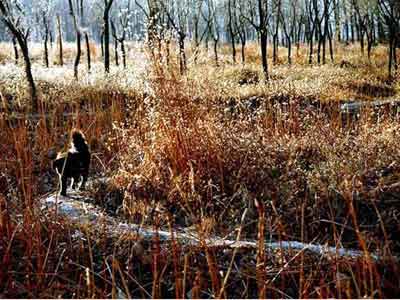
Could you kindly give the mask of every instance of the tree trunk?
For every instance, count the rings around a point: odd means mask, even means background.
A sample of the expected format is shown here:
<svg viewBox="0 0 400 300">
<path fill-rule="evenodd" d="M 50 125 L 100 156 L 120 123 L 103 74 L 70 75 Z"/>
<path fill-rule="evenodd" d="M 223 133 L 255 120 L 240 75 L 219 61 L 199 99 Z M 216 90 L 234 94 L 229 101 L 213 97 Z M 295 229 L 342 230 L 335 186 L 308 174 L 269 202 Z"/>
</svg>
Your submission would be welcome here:
<svg viewBox="0 0 400 300">
<path fill-rule="evenodd" d="M 365 49 L 364 42 L 364 32 L 361 28 L 359 32 L 360 46 L 361 50 L 361 54 L 364 56 L 365 51 L 363 50 Z"/>
<path fill-rule="evenodd" d="M 339 5 L 338 0 L 334 0 L 333 2 L 334 10 L 335 28 L 335 40 L 339 42 L 341 42 L 342 38 L 341 37 L 340 18 Z M 331 44 L 331 39 L 330 42 Z"/>
<path fill-rule="evenodd" d="M 274 13 L 275 13 L 276 22 L 275 26 L 275 30 L 273 34 L 273 62 L 274 66 L 277 62 L 278 60 L 278 51 L 279 35 L 278 37 L 279 31 L 280 20 L 281 8 L 281 0 L 279 0 L 277 1 L 275 9 L 276 9 Z M 266 15 L 262 16 L 265 17 L 265 16 Z"/>
<path fill-rule="evenodd" d="M 394 37 L 393 46 L 393 58 L 394 68 L 397 72 L 398 68 L 397 53 L 397 47 L 398 41 L 396 36 Z"/>
<path fill-rule="evenodd" d="M 246 40 L 244 39 L 245 40 L 241 40 L 241 53 L 242 63 L 244 66 L 245 62 L 245 52 Z"/>
<path fill-rule="evenodd" d="M 182 33 L 178 33 L 179 41 L 179 53 L 180 71 L 181 75 L 183 75 L 186 70 L 186 62 L 185 47 L 184 43 L 185 35 Z"/>
<path fill-rule="evenodd" d="M 27 39 L 29 35 L 29 30 L 25 33 L 18 29 L 18 25 L 15 24 L 8 19 L 3 18 L 4 23 L 11 32 L 16 39 L 19 45 L 23 55 L 25 64 L 25 72 L 29 86 L 29 88 L 31 99 L 31 104 L 32 112 L 35 113 L 38 111 L 38 100 L 36 88 L 32 73 L 31 64 L 29 54 L 28 44 Z M 0 11 L 3 15 L 7 15 L 4 5 L 0 5 Z"/>
<path fill-rule="evenodd" d="M 326 63 L 326 44 L 327 28 L 327 23 L 325 19 L 324 30 L 324 32 L 322 36 L 322 64 L 325 65 Z"/>
<path fill-rule="evenodd" d="M 309 40 L 309 64 L 311 65 L 313 62 L 313 46 L 314 48 L 313 42 L 313 38 L 314 32 L 312 32 L 316 29 L 312 28 L 314 29 L 310 32 L 309 37 L 310 37 Z"/>
<path fill-rule="evenodd" d="M 317 61 L 319 65 L 321 62 L 321 50 L 322 46 L 323 38 L 321 31 L 321 26 L 319 26 L 318 33 L 318 44 Z"/>
<path fill-rule="evenodd" d="M 104 30 L 102 30 L 100 37 L 101 51 L 101 55 L 103 59 L 104 57 Z"/>
<path fill-rule="evenodd" d="M 89 37 L 87 32 L 85 32 L 86 51 L 87 53 L 87 60 L 88 72 L 92 71 L 91 70 L 91 55 L 90 48 Z"/>
<path fill-rule="evenodd" d="M 43 22 L 45 31 L 44 36 L 44 61 L 46 68 L 49 68 L 49 62 L 48 45 L 48 41 L 49 31 L 47 21 L 45 16 L 43 14 Z"/>
<path fill-rule="evenodd" d="M 127 65 L 126 67 L 126 55 L 125 44 L 124 39 L 121 39 L 120 41 L 122 57 L 122 61 L 124 69 L 126 69 Z M 167 61 L 168 59 L 168 51 L 169 53 L 168 48 L 168 44 L 167 47 Z M 168 60 L 167 63 L 168 65 Z"/>
<path fill-rule="evenodd" d="M 215 63 L 217 67 L 218 65 L 218 39 L 214 39 L 214 53 Z"/>
<path fill-rule="evenodd" d="M 354 16 L 352 15 L 350 19 L 350 27 L 351 37 L 351 41 L 354 45 L 355 40 L 355 36 L 354 23 Z"/>
<path fill-rule="evenodd" d="M 299 23 L 298 28 L 296 40 L 297 56 L 299 53 L 300 47 L 300 43 L 302 31 L 302 25 L 300 24 Z"/>
<path fill-rule="evenodd" d="M 241 61 L 244 66 L 245 63 L 245 51 L 247 35 L 246 30 L 243 26 L 243 24 L 241 24 L 241 27 L 238 33 L 239 35 L 240 40 L 241 44 Z"/>
<path fill-rule="evenodd" d="M 370 32 L 375 30 L 373 29 L 367 29 L 366 33 L 367 41 L 367 56 L 370 63 L 371 61 L 371 55 L 373 43 L 374 41 L 373 32 Z"/>
<path fill-rule="evenodd" d="M 84 11 L 83 0 L 78 1 L 80 2 L 77 1 L 77 7 L 80 7 L 80 18 L 82 21 L 82 26 L 84 26 L 84 21 L 83 23 L 84 17 Z"/>
<path fill-rule="evenodd" d="M 118 47 L 118 43 L 117 39 L 114 39 L 114 48 L 115 58 L 115 62 L 116 66 L 119 66 L 119 58 Z"/>
<path fill-rule="evenodd" d="M 107 9 L 105 9 L 103 18 L 104 26 L 104 58 L 105 72 L 108 73 L 109 73 L 110 69 L 110 45 L 109 47 L 110 41 L 110 37 L 109 18 L 109 10 Z"/>
<path fill-rule="evenodd" d="M 267 50 L 267 40 L 268 36 L 266 32 L 266 30 L 261 30 L 260 35 L 261 52 L 262 60 L 262 66 L 264 75 L 266 80 L 270 79 L 269 78 L 268 69 Z"/>
<path fill-rule="evenodd" d="M 376 35 L 375 24 L 374 19 L 371 15 L 371 20 L 370 29 L 369 27 L 372 43 L 373 44 L 377 43 L 376 42 Z M 368 32 L 367 33 L 368 35 Z"/>
<path fill-rule="evenodd" d="M 332 31 L 329 27 L 328 29 L 328 37 L 329 47 L 330 57 L 332 64 L 334 61 L 334 51 L 332 39 Z"/>
<path fill-rule="evenodd" d="M 44 61 L 46 68 L 49 68 L 49 62 L 48 45 L 48 34 L 45 35 L 44 44 Z"/>
<path fill-rule="evenodd" d="M 171 41 L 169 36 L 166 41 L 166 61 L 168 67 L 170 64 L 170 47 Z M 197 55 L 198 47 L 196 50 L 195 60 L 197 61 Z M 123 43 L 121 46 L 122 47 Z M 125 47 L 124 50 L 125 52 Z M 126 55 L 125 56 L 126 58 Z"/>
<path fill-rule="evenodd" d="M 380 18 L 378 18 L 378 22 L 377 26 L 378 32 L 378 41 L 379 43 L 383 43 L 385 41 L 386 37 L 386 36 L 385 32 L 384 27 Z"/>
<path fill-rule="evenodd" d="M 292 63 L 292 57 L 291 59 L 292 51 L 292 38 L 294 30 L 294 27 L 291 28 L 291 32 L 288 32 L 287 27 L 284 19 L 282 22 L 283 26 L 283 30 L 286 40 L 287 41 L 285 41 L 287 45 L 286 45 L 288 49 L 288 64 L 291 65 Z"/>
<path fill-rule="evenodd" d="M 78 69 L 80 61 L 81 53 L 81 33 L 78 23 L 76 15 L 74 11 L 74 8 L 71 0 L 69 0 L 70 15 L 73 21 L 74 26 L 76 34 L 77 51 L 74 63 L 74 76 L 77 81 L 78 79 Z M 77 9 L 78 11 L 78 7 L 77 5 Z"/>
<path fill-rule="evenodd" d="M 367 42 L 367 55 L 369 62 L 371 62 L 371 58 L 372 46 L 372 39 L 371 41 L 368 37 Z"/>
<path fill-rule="evenodd" d="M 232 20 L 233 18 L 232 13 L 231 0 L 228 0 L 228 8 L 229 20 L 228 25 L 231 42 L 232 51 L 232 55 L 233 63 L 236 63 L 236 55 L 235 38 L 235 34 L 233 28 Z"/>
<path fill-rule="evenodd" d="M 24 59 L 25 65 L 25 72 L 29 86 L 30 93 L 32 105 L 32 112 L 34 113 L 38 112 L 38 100 L 36 86 L 33 77 L 32 73 L 30 57 L 29 56 L 29 52 L 26 39 L 22 37 L 17 37 Z"/>
<path fill-rule="evenodd" d="M 49 30 L 49 37 L 50 43 L 50 47 L 53 48 L 53 44 L 54 42 L 53 38 L 53 34 L 52 30 Z"/>
<path fill-rule="evenodd" d="M 277 59 L 278 43 L 278 37 L 276 32 L 273 36 L 273 63 L 274 65 L 277 63 Z"/>
<path fill-rule="evenodd" d="M 29 56 L 28 50 L 27 48 L 21 52 L 23 52 L 23 53 L 25 64 L 25 71 L 29 85 L 32 104 L 32 111 L 37 113 L 38 109 L 38 101 L 36 87 L 33 77 L 31 68 L 31 64 Z"/>
<path fill-rule="evenodd" d="M 235 40 L 233 34 L 233 30 L 231 33 L 231 41 L 232 53 L 232 57 L 233 63 L 236 63 L 236 53 Z"/>
<path fill-rule="evenodd" d="M 14 37 L 13 36 L 12 40 L 14 52 L 15 62 L 16 65 L 18 65 L 19 58 L 19 54 L 17 44 L 16 38 Z"/>
<path fill-rule="evenodd" d="M 77 52 L 76 57 L 74 63 L 74 76 L 77 81 L 78 79 L 78 69 L 80 61 L 81 53 L 81 33 L 79 29 L 78 29 L 76 33 Z"/>
<path fill-rule="evenodd" d="M 63 60 L 63 42 L 61 26 L 61 22 L 60 15 L 57 15 L 57 21 L 58 37 L 59 55 L 59 63 L 62 67 L 64 63 Z"/>
<path fill-rule="evenodd" d="M 394 40 L 392 34 L 390 34 L 389 49 L 389 59 L 388 70 L 388 74 L 389 78 L 392 78 L 392 73 L 393 57 L 393 46 Z"/>
</svg>

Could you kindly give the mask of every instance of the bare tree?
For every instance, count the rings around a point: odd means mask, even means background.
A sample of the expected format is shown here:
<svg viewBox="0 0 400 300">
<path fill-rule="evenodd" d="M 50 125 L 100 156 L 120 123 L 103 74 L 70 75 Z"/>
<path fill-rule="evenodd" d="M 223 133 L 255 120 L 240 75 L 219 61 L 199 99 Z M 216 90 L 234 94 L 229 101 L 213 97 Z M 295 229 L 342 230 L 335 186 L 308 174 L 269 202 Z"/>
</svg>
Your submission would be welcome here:
<svg viewBox="0 0 400 300">
<path fill-rule="evenodd" d="M 70 15 L 73 21 L 74 27 L 76 34 L 77 51 L 76 56 L 74 63 L 74 76 L 77 81 L 78 79 L 78 69 L 80 61 L 81 53 L 81 31 L 74 8 L 72 1 L 73 0 L 68 0 L 69 2 L 69 9 Z M 79 6 L 75 9 L 79 10 Z"/>
<path fill-rule="evenodd" d="M 194 60 L 195 64 L 197 62 L 200 45 L 209 30 L 209 26 L 211 26 L 208 21 L 212 21 L 205 17 L 202 9 L 205 2 L 204 0 L 195 0 L 194 3 L 194 7 L 192 17 L 193 21 L 194 39 L 195 48 L 194 51 Z M 200 30 L 200 25 L 201 15 L 206 20 L 206 24 L 205 28 L 201 31 Z"/>
<path fill-rule="evenodd" d="M 209 37 L 211 37 L 214 43 L 213 47 L 215 64 L 218 66 L 218 44 L 220 40 L 220 31 L 217 16 L 217 7 L 215 2 L 217 1 L 213 0 L 207 0 L 207 4 L 208 12 L 207 16 L 203 14 L 203 17 L 207 23 L 208 33 Z"/>
<path fill-rule="evenodd" d="M 121 9 L 120 15 L 120 19 L 121 33 L 118 40 L 119 40 L 121 48 L 123 66 L 125 69 L 127 65 L 126 59 L 127 55 L 126 56 L 125 42 L 129 26 L 130 20 L 131 14 L 130 16 L 131 5 L 131 1 L 129 0 L 126 9 L 124 10 Z"/>
<path fill-rule="evenodd" d="M 323 31 L 322 33 L 323 27 L 323 23 L 325 10 L 325 6 L 324 5 L 324 10 L 321 10 L 321 6 L 319 1 L 317 0 L 312 0 L 312 4 L 314 16 L 315 17 L 314 21 L 315 25 L 316 35 L 318 41 L 317 56 L 317 61 L 319 65 L 321 62 L 321 51 L 323 43 L 325 46 L 324 36 Z"/>
<path fill-rule="evenodd" d="M 84 1 L 82 0 L 76 0 L 77 4 L 76 5 L 79 12 L 79 25 L 80 29 L 84 36 L 84 39 L 86 47 L 86 52 L 87 64 L 88 72 L 92 71 L 91 70 L 91 52 L 90 45 L 89 30 L 86 26 L 85 13 L 84 15 L 85 10 L 84 5 Z"/>
<path fill-rule="evenodd" d="M 376 8 L 377 3 L 371 0 L 367 1 L 353 0 L 352 3 L 357 17 L 359 30 L 360 34 L 360 42 L 362 54 L 364 51 L 364 35 L 366 35 L 367 41 L 367 51 L 368 59 L 371 60 L 371 53 L 374 41 L 374 37 L 375 27 L 373 19 L 373 12 Z"/>
<path fill-rule="evenodd" d="M 44 64 L 48 67 L 49 44 L 52 40 L 51 15 L 35 8 L 43 3 L 57 3 L 59 17 L 55 20 L 58 37 L 59 61 L 63 65 L 61 36 L 63 28 L 64 39 L 70 40 L 76 37 L 77 49 L 83 36 L 86 46 L 89 72 L 91 65 L 89 37 L 92 32 L 96 32 L 100 38 L 105 69 L 109 73 L 110 63 L 110 37 L 118 64 L 126 66 L 126 41 L 147 38 L 147 43 L 155 61 L 170 61 L 171 41 L 176 38 L 179 66 L 182 74 L 187 68 L 187 52 L 185 48 L 188 42 L 192 42 L 193 54 L 192 58 L 196 63 L 200 47 L 203 43 L 207 49 L 211 49 L 216 62 L 220 61 L 219 46 L 222 40 L 227 41 L 231 49 L 231 58 L 234 63 L 238 60 L 239 42 L 241 46 L 241 62 L 245 63 L 245 49 L 247 41 L 259 39 L 262 69 L 268 80 L 269 71 L 267 51 L 269 41 L 272 48 L 272 62 L 277 63 L 280 46 L 287 48 L 287 60 L 290 65 L 293 59 L 293 44 L 297 46 L 298 53 L 302 42 L 308 47 L 308 63 L 313 64 L 314 56 L 318 56 L 317 62 L 324 65 L 329 59 L 334 62 L 335 46 L 341 42 L 359 42 L 362 51 L 368 53 L 368 58 L 372 59 L 371 53 L 376 42 L 389 43 L 389 64 L 391 72 L 398 67 L 396 54 L 399 41 L 398 0 L 225 0 L 131 0 L 104 0 L 100 1 L 88 0 L 67 0 L 69 10 L 64 11 L 61 4 L 63 0 L 41 0 L 34 5 L 24 4 L 32 11 L 36 12 L 32 38 L 42 37 L 44 48 Z M 21 55 L 18 51 L 17 38 L 13 35 L 15 63 Z M 79 54 L 74 61 L 74 73 L 77 78 L 77 67 Z M 1 2 L 14 4 L 23 0 L 7 0 Z M 92 21 L 84 24 L 84 15 Z M 72 14 L 72 18 L 65 18 L 65 12 Z M 96 9 L 89 9 L 91 2 Z M 33 20 L 32 16 L 26 16 L 26 19 Z M 61 25 L 61 16 L 65 22 Z M 0 29 L 3 40 L 4 35 Z"/>
<path fill-rule="evenodd" d="M 54 8 L 54 4 L 52 0 L 42 0 L 36 4 L 39 28 L 41 27 L 44 51 L 44 58 L 43 56 L 45 66 L 49 69 L 49 49 L 48 44 L 50 39 L 50 45 L 52 42 L 51 18 L 50 17 L 52 13 Z"/>
<path fill-rule="evenodd" d="M 330 19 L 333 11 L 332 0 L 324 0 L 324 24 L 323 43 L 323 64 L 327 63 L 326 62 L 326 40 L 328 39 L 330 53 L 330 57 L 332 62 L 334 61 L 333 49 L 332 36 L 332 31 L 330 23 Z"/>
<path fill-rule="evenodd" d="M 115 25 L 116 24 L 112 21 L 111 20 L 112 33 L 115 43 L 115 48 L 116 58 L 117 56 L 117 51 L 118 43 L 120 43 L 122 58 L 123 67 L 126 68 L 126 55 L 125 42 L 129 28 L 129 24 L 131 16 L 131 2 L 132 1 L 128 0 L 126 7 L 120 7 L 118 19 L 119 19 L 119 24 Z M 117 32 L 120 31 L 120 33 Z"/>
<path fill-rule="evenodd" d="M 341 34 L 341 27 L 340 8 L 340 0 L 333 0 L 334 19 L 335 21 L 335 40 L 339 42 L 341 42 L 342 39 Z"/>
<path fill-rule="evenodd" d="M 24 58 L 25 66 L 25 72 L 28 83 L 29 84 L 32 110 L 34 112 L 38 112 L 38 99 L 36 87 L 32 74 L 31 63 L 29 55 L 28 43 L 28 39 L 30 32 L 30 28 L 24 28 L 21 23 L 21 14 L 23 14 L 23 9 L 19 5 L 14 2 L 4 0 L 0 0 L 0 14 L 1 19 L 17 41 L 21 49 L 22 54 Z"/>
<path fill-rule="evenodd" d="M 17 65 L 18 65 L 19 59 L 19 53 L 17 43 L 16 37 L 15 36 L 11 34 L 12 36 L 12 42 L 14 51 L 15 63 Z M 19 24 L 16 25 L 19 26 Z"/>
<path fill-rule="evenodd" d="M 245 64 L 245 50 L 247 39 L 248 33 L 247 35 L 248 27 L 248 23 L 245 17 L 239 13 L 238 14 L 238 9 L 240 9 L 241 8 L 237 6 L 236 0 L 235 3 L 235 10 L 239 16 L 235 19 L 235 26 L 240 40 L 241 48 L 241 58 L 242 64 Z"/>
<path fill-rule="evenodd" d="M 104 30 L 105 29 L 101 30 L 100 36 L 101 50 L 101 55 L 104 59 L 105 52 L 104 54 L 105 51 L 104 50 Z"/>
<path fill-rule="evenodd" d="M 267 80 L 269 79 L 268 64 L 267 55 L 268 27 L 270 15 L 269 16 L 268 0 L 259 0 L 255 1 L 249 0 L 247 2 L 243 3 L 240 9 L 242 15 L 254 28 L 257 32 L 260 40 L 261 55 L 262 61 L 262 67 L 265 78 Z M 256 11 L 258 14 L 258 23 L 256 20 Z"/>
<path fill-rule="evenodd" d="M 44 54 L 43 55 L 43 60 L 44 64 L 48 69 L 49 67 L 49 49 L 48 45 L 50 36 L 50 20 L 49 16 L 51 11 L 50 2 L 51 1 L 43 1 L 38 3 L 38 5 L 36 14 L 38 27 L 39 27 L 42 34 Z"/>
<path fill-rule="evenodd" d="M 118 39 L 114 22 L 113 23 L 113 20 L 110 21 L 111 25 L 111 30 L 114 42 L 114 51 L 115 65 L 118 66 L 119 66 L 119 62 L 118 45 Z"/>
<path fill-rule="evenodd" d="M 275 64 L 277 63 L 278 55 L 278 37 L 280 22 L 282 14 L 281 10 L 282 4 L 282 0 L 274 0 L 273 3 L 274 9 L 273 7 L 273 12 L 274 26 L 275 26 L 273 34 L 273 63 Z"/>
<path fill-rule="evenodd" d="M 390 78 L 392 78 L 392 72 L 393 66 L 396 71 L 398 69 L 397 54 L 396 55 L 398 45 L 400 42 L 400 3 L 396 0 L 378 0 L 380 11 L 387 28 L 389 40 L 389 45 L 388 49 L 389 54 L 388 73 Z"/>
<path fill-rule="evenodd" d="M 157 44 L 159 52 L 161 52 L 160 45 L 160 33 L 159 35 L 160 28 L 159 24 L 160 18 L 163 10 L 165 14 L 165 7 L 168 7 L 170 5 L 164 5 L 164 10 L 161 6 L 160 2 L 157 0 L 147 0 L 146 8 L 140 1 L 136 0 L 135 1 L 136 6 L 139 7 L 143 14 L 147 25 L 147 44 L 153 58 L 156 58 L 155 53 L 155 48 Z"/>
<path fill-rule="evenodd" d="M 169 23 L 177 35 L 179 51 L 178 57 L 179 55 L 180 73 L 182 74 L 186 71 L 187 67 L 185 48 L 185 39 L 187 35 L 187 28 L 189 12 L 189 7 L 185 5 L 182 0 L 177 1 L 173 1 L 171 6 L 166 6 L 169 5 L 160 0 L 162 8 L 168 19 Z"/>
<path fill-rule="evenodd" d="M 87 30 L 85 30 L 84 33 L 86 48 L 87 62 L 88 72 L 92 71 L 91 70 L 91 55 L 90 44 L 89 35 Z"/>
<path fill-rule="evenodd" d="M 288 63 L 291 64 L 292 62 L 292 56 L 291 58 L 292 50 L 292 40 L 294 33 L 295 27 L 297 23 L 297 8 L 299 4 L 299 0 L 296 0 L 292 1 L 288 1 L 290 2 L 283 6 L 281 10 L 281 14 L 283 29 L 287 41 L 288 53 Z"/>
<path fill-rule="evenodd" d="M 236 17 L 237 17 L 236 12 L 236 0 L 228 0 L 227 7 L 228 5 L 228 10 L 227 8 L 228 14 L 228 29 L 231 42 L 232 52 L 232 57 L 233 63 L 236 63 L 236 50 L 235 41 L 236 37 L 239 33 L 238 34 L 237 26 L 235 26 L 237 22 Z"/>
<path fill-rule="evenodd" d="M 49 21 L 47 17 L 45 12 L 42 13 L 42 18 L 44 30 L 44 59 L 45 65 L 48 69 L 49 67 L 49 53 L 48 49 L 49 31 Z"/>
<path fill-rule="evenodd" d="M 305 4 L 307 15 L 307 20 L 305 28 L 305 35 L 308 41 L 309 49 L 309 54 L 308 63 L 311 64 L 313 63 L 313 54 L 314 48 L 313 46 L 314 36 L 317 26 L 317 16 L 314 15 L 313 5 L 314 1 L 312 0 L 305 0 Z"/>
<path fill-rule="evenodd" d="M 104 30 L 104 58 L 105 72 L 109 74 L 110 68 L 110 45 L 109 47 L 110 41 L 110 31 L 109 16 L 112 5 L 114 0 L 104 0 L 103 22 Z"/>
<path fill-rule="evenodd" d="M 363 56 L 364 54 L 364 48 L 365 50 L 364 43 L 364 39 L 366 27 L 366 20 L 365 16 L 361 14 L 361 10 L 359 5 L 358 0 L 352 0 L 352 8 L 355 14 L 356 26 L 357 31 L 358 35 L 358 38 L 360 42 L 361 52 Z"/>
<path fill-rule="evenodd" d="M 61 26 L 61 19 L 60 14 L 57 14 L 57 33 L 58 31 L 57 38 L 58 43 L 59 59 L 59 63 L 62 67 L 64 63 L 63 58 L 63 38 Z"/>
</svg>

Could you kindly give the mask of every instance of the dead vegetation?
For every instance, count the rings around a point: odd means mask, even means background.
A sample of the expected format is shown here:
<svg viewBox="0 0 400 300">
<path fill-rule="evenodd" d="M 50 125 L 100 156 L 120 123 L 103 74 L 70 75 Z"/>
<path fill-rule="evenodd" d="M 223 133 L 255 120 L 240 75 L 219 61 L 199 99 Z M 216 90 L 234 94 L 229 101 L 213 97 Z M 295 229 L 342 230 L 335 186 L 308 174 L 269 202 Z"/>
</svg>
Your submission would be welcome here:
<svg viewBox="0 0 400 300">
<path fill-rule="evenodd" d="M 339 114 L 335 107 L 344 99 L 368 100 L 399 96 L 399 82 L 382 80 L 383 48 L 377 47 L 371 63 L 355 54 L 351 46 L 338 52 L 352 67 L 329 64 L 322 66 L 306 66 L 306 50 L 301 47 L 291 67 L 283 63 L 273 67 L 270 81 L 266 83 L 256 67 L 256 46 L 248 46 L 247 66 L 222 63 L 218 67 L 209 62 L 214 58 L 203 53 L 198 64 L 191 63 L 185 76 L 180 76 L 178 63 L 173 60 L 169 66 L 149 61 L 142 74 L 134 56 L 128 57 L 128 70 L 113 68 L 107 78 L 97 73 L 95 64 L 91 74 L 84 73 L 80 82 L 74 82 L 71 64 L 59 68 L 52 79 L 37 64 L 34 73 L 39 83 L 41 110 L 35 118 L 24 114 L 27 101 L 19 71 L 4 66 L 0 76 L 2 104 L 0 122 L 0 260 L 0 297 L 157 297 L 209 297 L 254 298 L 263 294 L 270 298 L 394 297 L 399 295 L 399 234 L 400 130 L 398 113 L 384 112 L 377 117 L 372 111 L 365 111 L 355 120 Z M 73 127 L 82 128 L 89 140 L 93 155 L 92 177 L 108 179 L 91 186 L 86 195 L 122 221 L 172 231 L 190 228 L 203 238 L 216 235 L 231 238 L 260 240 L 258 249 L 230 249 L 205 246 L 187 247 L 176 241 L 145 240 L 139 235 L 118 235 L 106 231 L 102 225 L 82 226 L 39 210 L 39 199 L 46 193 L 56 190 L 56 179 L 50 170 L 49 152 L 62 150 L 67 139 L 66 133 Z M 355 259 L 337 257 L 321 258 L 306 251 L 270 252 L 263 248 L 264 239 L 275 241 L 294 240 L 362 250 L 365 256 Z M 371 260 L 372 252 L 383 256 L 381 261 Z"/>
</svg>

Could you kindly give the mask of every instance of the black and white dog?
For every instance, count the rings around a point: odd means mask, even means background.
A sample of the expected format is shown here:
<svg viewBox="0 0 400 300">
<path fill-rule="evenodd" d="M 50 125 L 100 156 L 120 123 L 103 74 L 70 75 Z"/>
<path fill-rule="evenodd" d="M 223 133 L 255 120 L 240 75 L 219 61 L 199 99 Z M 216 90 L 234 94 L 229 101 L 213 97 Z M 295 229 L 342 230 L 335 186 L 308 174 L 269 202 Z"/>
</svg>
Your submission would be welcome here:
<svg viewBox="0 0 400 300">
<path fill-rule="evenodd" d="M 73 184 L 72 188 L 76 190 L 78 182 L 82 178 L 80 189 L 84 189 L 86 182 L 88 178 L 90 162 L 91 155 L 84 135 L 81 131 L 77 130 L 73 130 L 71 136 L 71 146 L 69 150 L 65 152 L 58 153 L 57 158 L 53 162 L 53 167 L 57 172 L 59 176 L 60 180 L 60 195 L 66 196 L 67 184 L 68 178 L 73 178 Z"/>
</svg>

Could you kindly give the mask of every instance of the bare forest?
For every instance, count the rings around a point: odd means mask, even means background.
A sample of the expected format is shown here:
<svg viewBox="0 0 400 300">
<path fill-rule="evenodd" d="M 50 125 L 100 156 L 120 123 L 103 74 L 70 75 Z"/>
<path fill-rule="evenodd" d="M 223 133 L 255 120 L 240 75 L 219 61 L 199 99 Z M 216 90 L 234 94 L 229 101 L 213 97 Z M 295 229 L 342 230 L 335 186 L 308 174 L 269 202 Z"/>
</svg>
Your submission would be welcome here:
<svg viewBox="0 0 400 300">
<path fill-rule="evenodd" d="M 400 298 L 400 2 L 395 0 L 6 0 L 0 0 L 0 298 Z"/>
</svg>

